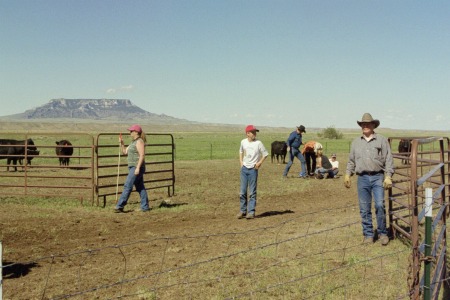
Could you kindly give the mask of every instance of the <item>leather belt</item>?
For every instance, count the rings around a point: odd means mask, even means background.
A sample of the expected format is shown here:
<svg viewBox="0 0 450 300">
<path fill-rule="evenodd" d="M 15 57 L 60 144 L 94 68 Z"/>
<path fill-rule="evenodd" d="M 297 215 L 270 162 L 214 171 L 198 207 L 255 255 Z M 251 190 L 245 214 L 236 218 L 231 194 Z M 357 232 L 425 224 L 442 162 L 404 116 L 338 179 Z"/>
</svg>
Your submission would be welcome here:
<svg viewBox="0 0 450 300">
<path fill-rule="evenodd" d="M 359 175 L 367 175 L 371 176 L 381 174 L 385 172 L 381 170 L 382 171 L 378 171 L 366 172 L 366 171 L 356 174 Z"/>
</svg>

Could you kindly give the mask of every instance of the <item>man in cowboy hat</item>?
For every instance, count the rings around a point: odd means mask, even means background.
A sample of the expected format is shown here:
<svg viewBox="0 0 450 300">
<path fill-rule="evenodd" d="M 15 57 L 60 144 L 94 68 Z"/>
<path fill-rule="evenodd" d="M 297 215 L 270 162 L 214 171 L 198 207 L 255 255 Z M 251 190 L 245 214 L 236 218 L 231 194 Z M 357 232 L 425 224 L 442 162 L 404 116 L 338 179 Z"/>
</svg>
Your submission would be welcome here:
<svg viewBox="0 0 450 300">
<path fill-rule="evenodd" d="M 289 154 L 289 161 L 285 168 L 283 174 L 283 178 L 287 178 L 288 173 L 293 163 L 295 157 L 297 157 L 301 164 L 301 170 L 299 174 L 299 178 L 308 178 L 307 170 L 306 161 L 303 155 L 299 149 L 302 144 L 302 133 L 306 133 L 306 128 L 302 125 L 298 125 L 295 131 L 291 132 L 286 142 L 287 146 L 287 151 Z"/>
<path fill-rule="evenodd" d="M 344 181 L 345 187 L 350 188 L 351 184 L 350 176 L 356 173 L 358 175 L 357 184 L 358 197 L 364 238 L 364 243 L 373 243 L 374 239 L 374 234 L 371 209 L 372 197 L 375 204 L 375 208 L 377 223 L 377 230 L 378 238 L 383 246 L 389 243 L 388 232 L 386 226 L 384 190 L 391 188 L 392 184 L 391 178 L 394 173 L 394 166 L 393 159 L 389 142 L 385 137 L 375 133 L 374 129 L 380 125 L 380 121 L 372 118 L 371 114 L 365 113 L 362 117 L 361 121 L 356 122 L 362 129 L 362 135 L 354 139 L 352 143 Z"/>
</svg>

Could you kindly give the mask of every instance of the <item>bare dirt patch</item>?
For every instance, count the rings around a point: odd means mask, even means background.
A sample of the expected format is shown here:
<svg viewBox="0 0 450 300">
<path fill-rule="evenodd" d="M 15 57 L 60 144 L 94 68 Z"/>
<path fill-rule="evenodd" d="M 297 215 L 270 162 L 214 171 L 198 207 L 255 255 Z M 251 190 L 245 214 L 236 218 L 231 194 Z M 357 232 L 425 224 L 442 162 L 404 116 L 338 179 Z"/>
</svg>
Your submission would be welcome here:
<svg viewBox="0 0 450 300">
<path fill-rule="evenodd" d="M 233 160 L 185 161 L 176 163 L 176 196 L 168 198 L 165 190 L 149 191 L 152 209 L 150 213 L 141 213 L 136 195 L 132 196 L 124 214 L 116 214 L 112 211 L 114 204 L 110 199 L 106 208 L 82 206 L 74 199 L 47 199 L 35 200 L 0 197 L 0 224 L 3 247 L 3 264 L 12 266 L 3 270 L 3 299 L 59 299 L 64 298 L 87 299 L 124 298 L 137 299 L 226 299 L 234 297 L 248 299 L 294 299 L 317 296 L 332 299 L 382 299 L 396 297 L 407 292 L 406 283 L 409 248 L 399 241 L 392 241 L 387 248 L 376 243 L 370 247 L 361 244 L 362 239 L 357 204 L 356 188 L 346 189 L 341 179 L 297 179 L 299 168 L 297 160 L 292 168 L 288 180 L 281 177 L 284 166 L 265 162 L 260 172 L 258 191 L 257 217 L 253 220 L 237 220 L 235 216 L 239 209 L 239 161 Z M 341 159 L 341 170 L 345 165 L 345 159 Z"/>
</svg>

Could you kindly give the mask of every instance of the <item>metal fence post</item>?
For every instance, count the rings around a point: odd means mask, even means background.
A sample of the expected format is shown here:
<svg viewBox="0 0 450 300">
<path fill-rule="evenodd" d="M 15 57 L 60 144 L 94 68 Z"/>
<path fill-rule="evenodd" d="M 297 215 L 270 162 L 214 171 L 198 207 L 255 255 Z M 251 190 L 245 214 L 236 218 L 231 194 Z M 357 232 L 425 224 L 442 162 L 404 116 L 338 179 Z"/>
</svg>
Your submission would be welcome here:
<svg viewBox="0 0 450 300">
<path fill-rule="evenodd" d="M 2 263 L 3 259 L 2 252 L 2 242 L 0 239 L 0 300 L 4 299 L 3 298 L 2 296 L 3 286 L 2 275 L 3 271 L 3 267 Z"/>
<path fill-rule="evenodd" d="M 426 212 L 425 219 L 425 252 L 424 281 L 424 300 L 431 300 L 431 285 L 430 287 L 431 268 L 432 264 L 429 258 L 431 254 L 432 232 L 432 188 L 425 188 L 426 205 L 425 212 Z"/>
</svg>

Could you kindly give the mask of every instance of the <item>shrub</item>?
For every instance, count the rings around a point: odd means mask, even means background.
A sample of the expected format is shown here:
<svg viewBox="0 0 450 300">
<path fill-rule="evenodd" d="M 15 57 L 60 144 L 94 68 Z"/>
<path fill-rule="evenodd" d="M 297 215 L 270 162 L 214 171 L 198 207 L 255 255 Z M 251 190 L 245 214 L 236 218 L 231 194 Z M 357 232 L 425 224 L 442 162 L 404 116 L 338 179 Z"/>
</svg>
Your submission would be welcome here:
<svg viewBox="0 0 450 300">
<path fill-rule="evenodd" d="M 336 130 L 337 129 L 333 126 L 331 126 L 322 130 L 322 131 L 319 135 L 319 137 L 321 137 L 329 139 L 342 139 L 343 137 L 343 133 L 340 132 Z"/>
</svg>

